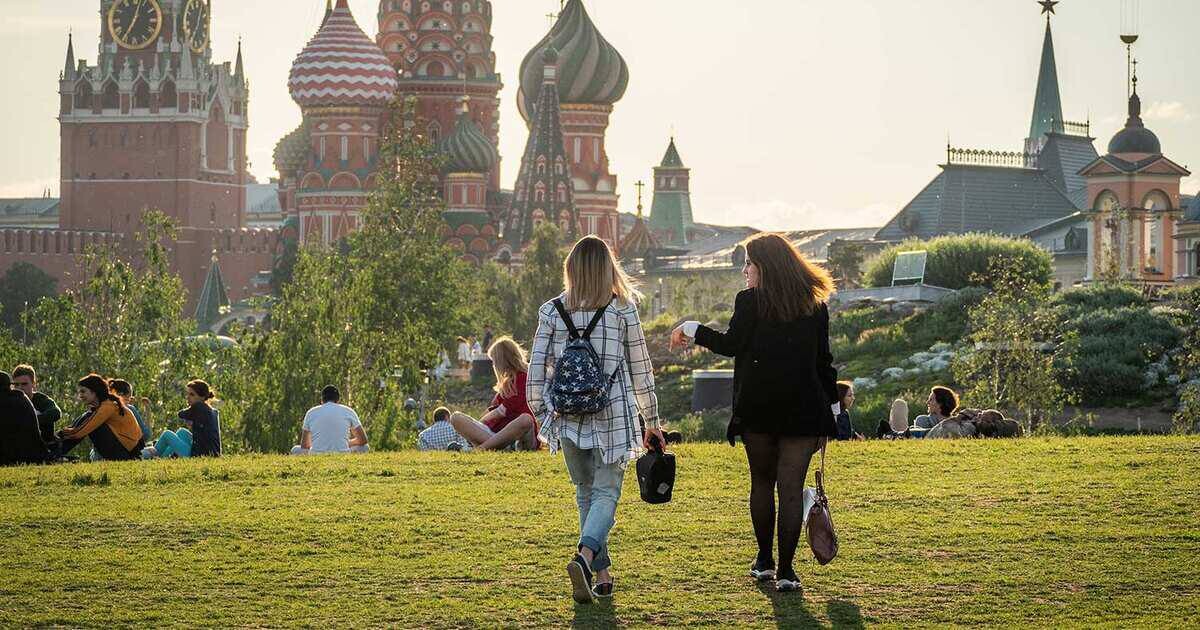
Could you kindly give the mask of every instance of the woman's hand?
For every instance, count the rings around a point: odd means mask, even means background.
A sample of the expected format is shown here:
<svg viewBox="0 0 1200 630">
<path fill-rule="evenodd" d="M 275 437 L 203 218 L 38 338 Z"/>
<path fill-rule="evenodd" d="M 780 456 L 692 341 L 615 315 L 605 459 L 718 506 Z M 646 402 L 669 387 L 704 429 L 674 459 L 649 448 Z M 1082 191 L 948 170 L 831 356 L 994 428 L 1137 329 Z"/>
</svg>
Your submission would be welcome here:
<svg viewBox="0 0 1200 630">
<path fill-rule="evenodd" d="M 684 348 L 688 345 L 689 338 L 684 331 L 684 326 L 681 325 L 672 331 L 670 341 L 670 348 L 672 351 Z"/>
<path fill-rule="evenodd" d="M 665 449 L 666 441 L 664 436 L 660 428 L 645 427 L 643 438 L 643 445 L 646 450 L 649 451 L 661 449 Z M 654 448 L 653 441 L 656 437 L 658 441 L 658 448 Z"/>
</svg>

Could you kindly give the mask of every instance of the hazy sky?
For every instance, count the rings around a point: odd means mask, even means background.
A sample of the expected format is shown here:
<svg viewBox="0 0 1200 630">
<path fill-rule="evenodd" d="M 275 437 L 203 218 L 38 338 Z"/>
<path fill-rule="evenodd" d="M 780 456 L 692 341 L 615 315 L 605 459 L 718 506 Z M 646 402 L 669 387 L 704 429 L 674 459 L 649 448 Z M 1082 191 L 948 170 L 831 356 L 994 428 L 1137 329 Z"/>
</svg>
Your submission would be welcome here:
<svg viewBox="0 0 1200 630">
<path fill-rule="evenodd" d="M 937 174 L 948 136 L 957 147 L 1019 150 L 1028 129 L 1044 25 L 1035 0 L 585 0 L 596 24 L 629 62 L 632 77 L 627 95 L 617 104 L 608 136 L 609 159 L 620 180 L 621 210 L 634 210 L 636 180 L 649 180 L 674 128 L 683 161 L 692 168 L 693 203 L 698 221 L 772 228 L 880 226 Z M 68 29 L 74 30 L 77 55 L 94 63 L 100 27 L 99 0 L 0 0 L 0 73 L 7 96 L 0 104 L 0 131 L 7 148 L 0 153 L 0 196 L 38 196 L 47 185 L 58 192 L 57 77 L 62 67 Z M 214 0 L 214 60 L 232 60 L 241 34 L 252 92 L 249 149 L 253 172 L 262 182 L 273 175 L 272 148 L 301 118 L 285 83 L 292 60 L 317 29 L 325 0 Z M 1196 0 L 1142 0 L 1140 15 L 1141 93 L 1148 109 L 1147 124 L 1160 135 L 1167 156 L 1200 169 L 1200 41 L 1200 3 Z M 1053 23 L 1065 118 L 1084 121 L 1090 114 L 1099 152 L 1125 120 L 1125 53 L 1119 42 L 1121 0 L 1062 0 Z M 495 49 L 503 79 L 501 138 L 505 187 L 511 187 L 527 132 L 514 104 L 520 60 L 550 27 L 546 14 L 558 8 L 558 0 L 493 0 Z M 357 20 L 374 37 L 378 0 L 350 0 Z M 1185 193 L 1200 189 L 1200 176 L 1185 181 Z"/>
</svg>

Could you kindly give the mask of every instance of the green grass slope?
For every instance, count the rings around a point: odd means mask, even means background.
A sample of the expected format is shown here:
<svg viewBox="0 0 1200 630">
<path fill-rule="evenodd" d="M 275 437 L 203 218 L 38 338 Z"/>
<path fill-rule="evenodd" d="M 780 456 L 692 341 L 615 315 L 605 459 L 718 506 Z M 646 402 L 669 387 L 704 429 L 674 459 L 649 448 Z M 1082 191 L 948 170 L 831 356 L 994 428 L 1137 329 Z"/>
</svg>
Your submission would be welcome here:
<svg viewBox="0 0 1200 630">
<path fill-rule="evenodd" d="M 664 507 L 641 504 L 630 475 L 613 540 L 618 594 L 613 604 L 578 608 L 570 601 L 563 568 L 577 533 L 571 490 L 561 461 L 542 454 L 497 455 L 404 453 L 315 459 L 258 458 L 0 470 L 0 626 L 139 627 L 251 626 L 366 627 L 602 627 L 659 625 L 671 627 L 906 627 L 934 625 L 1181 627 L 1200 620 L 1200 479 L 1195 475 L 1200 439 L 1169 438 L 1059 438 L 1001 442 L 876 442 L 833 445 L 829 465 L 829 489 L 842 542 L 842 555 L 830 566 L 800 565 L 805 595 L 780 597 L 758 588 L 744 575 L 754 552 L 745 502 L 748 484 L 743 451 L 716 444 L 679 448 L 680 476 L 675 502 Z"/>
</svg>

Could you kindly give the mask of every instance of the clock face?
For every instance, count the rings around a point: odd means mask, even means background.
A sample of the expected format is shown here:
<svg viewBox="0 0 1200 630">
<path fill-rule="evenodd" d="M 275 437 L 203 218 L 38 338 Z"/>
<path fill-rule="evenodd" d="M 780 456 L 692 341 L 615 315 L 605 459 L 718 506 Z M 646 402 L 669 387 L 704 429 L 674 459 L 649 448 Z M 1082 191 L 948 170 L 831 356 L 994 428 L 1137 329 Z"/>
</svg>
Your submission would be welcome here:
<svg viewBox="0 0 1200 630">
<path fill-rule="evenodd" d="M 188 0 L 183 15 L 183 28 L 187 44 L 192 48 L 193 52 L 199 53 L 203 52 L 209 42 L 210 30 L 210 4 L 208 0 Z"/>
<path fill-rule="evenodd" d="M 151 45 L 159 35 L 163 22 L 163 14 L 158 0 L 115 0 L 108 14 L 108 26 L 113 40 L 125 49 L 136 50 L 143 49 Z"/>
</svg>

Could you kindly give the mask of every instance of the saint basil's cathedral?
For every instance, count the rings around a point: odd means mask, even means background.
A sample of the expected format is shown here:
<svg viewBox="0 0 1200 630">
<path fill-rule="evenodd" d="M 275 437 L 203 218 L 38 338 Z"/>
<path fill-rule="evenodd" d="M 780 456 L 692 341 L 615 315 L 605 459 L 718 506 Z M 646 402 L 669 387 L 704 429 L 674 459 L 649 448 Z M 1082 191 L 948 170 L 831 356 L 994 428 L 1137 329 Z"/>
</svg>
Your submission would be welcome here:
<svg viewBox="0 0 1200 630">
<path fill-rule="evenodd" d="M 621 240 L 616 177 L 610 172 L 604 142 L 610 115 L 628 86 L 628 68 L 620 54 L 602 36 L 579 0 L 568 0 L 551 31 L 529 52 L 520 67 L 518 107 L 528 126 L 529 137 L 513 192 L 501 189 L 499 142 L 499 93 L 503 86 L 492 50 L 492 5 L 488 0 L 381 0 L 377 36 L 373 41 L 360 29 L 345 0 L 329 5 L 319 30 L 293 63 L 289 81 L 290 94 L 303 111 L 303 124 L 277 144 L 275 155 L 286 222 L 302 243 L 332 244 L 354 230 L 374 184 L 381 132 L 390 102 L 397 96 L 416 99 L 416 116 L 446 159 L 442 175 L 447 242 L 468 261 L 517 261 L 537 222 L 553 221 L 568 235 L 597 234 L 619 251 Z"/>
</svg>

